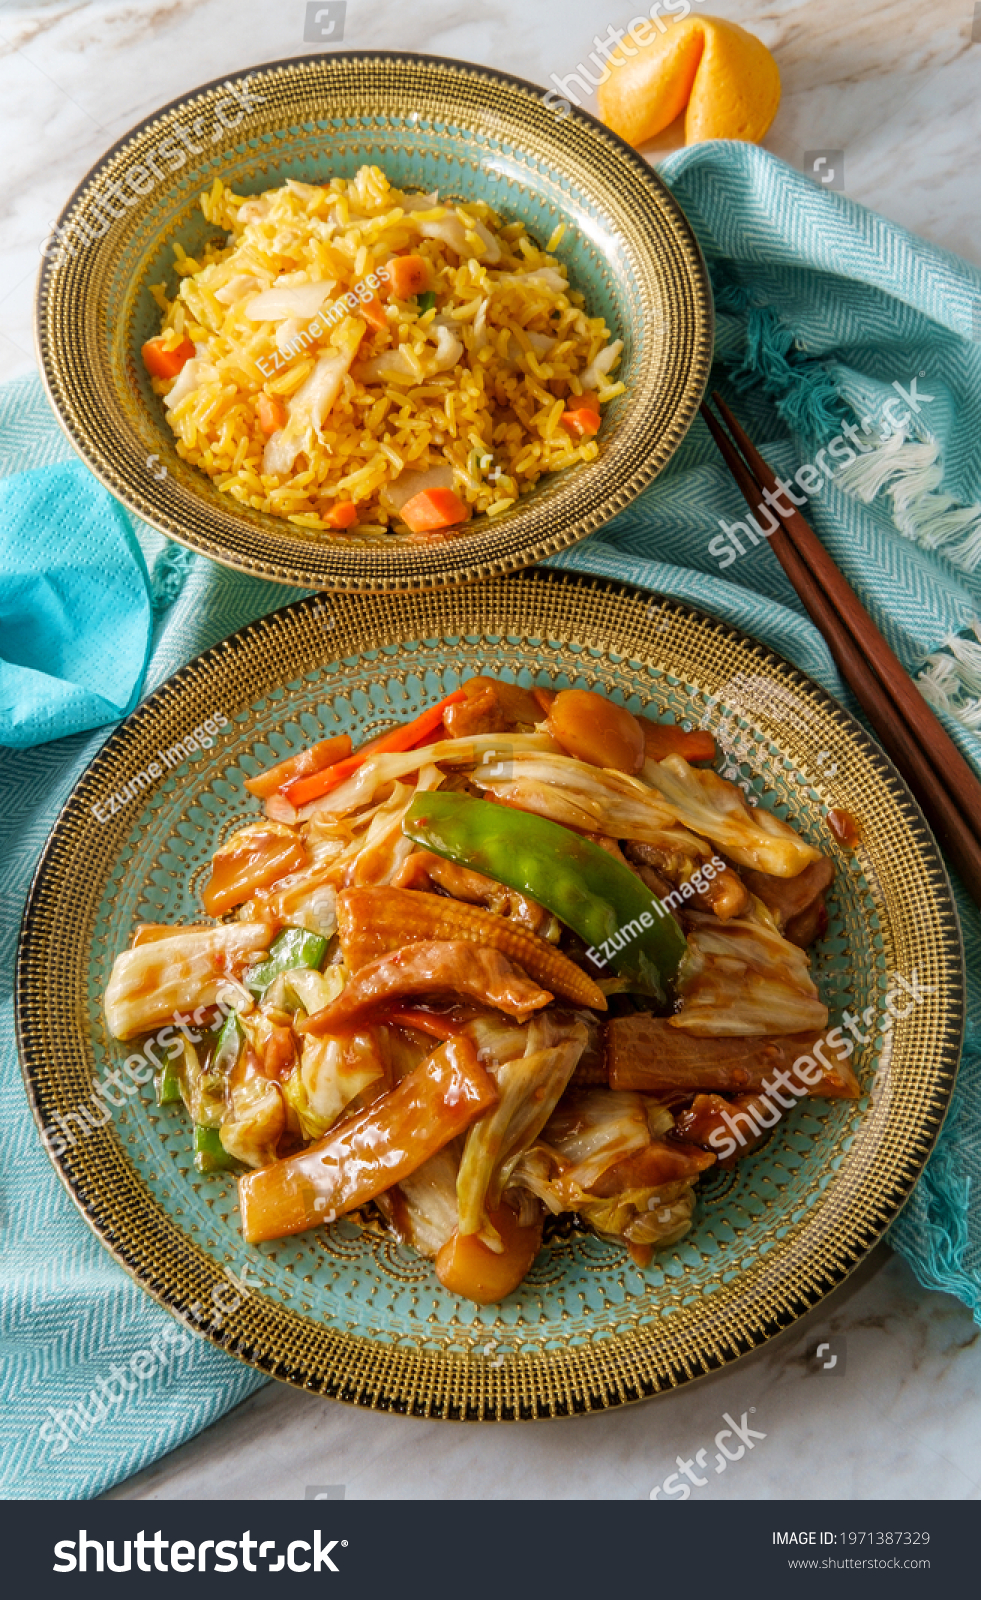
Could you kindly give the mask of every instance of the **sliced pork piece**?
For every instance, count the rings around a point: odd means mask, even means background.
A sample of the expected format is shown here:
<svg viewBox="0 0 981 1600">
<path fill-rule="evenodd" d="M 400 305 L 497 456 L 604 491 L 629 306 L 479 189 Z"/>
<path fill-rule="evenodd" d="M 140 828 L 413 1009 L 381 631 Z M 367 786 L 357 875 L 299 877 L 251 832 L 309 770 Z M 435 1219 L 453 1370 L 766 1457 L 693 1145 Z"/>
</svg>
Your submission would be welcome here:
<svg viewBox="0 0 981 1600">
<path fill-rule="evenodd" d="M 417 942 L 455 941 L 471 943 L 472 947 L 499 951 L 544 988 L 576 1004 L 606 1010 L 606 1001 L 601 991 L 580 968 L 548 942 L 496 914 L 448 897 L 392 887 L 348 888 L 338 898 L 339 936 L 347 965 L 355 974 L 368 962 L 386 953 L 412 948 Z"/>
<path fill-rule="evenodd" d="M 696 1145 L 716 1154 L 721 1166 L 730 1165 L 741 1156 L 748 1154 L 764 1136 L 763 1132 L 753 1133 L 753 1121 L 764 1129 L 775 1124 L 775 1104 L 763 1095 L 745 1095 L 727 1099 L 717 1094 L 701 1094 L 696 1096 L 690 1108 L 681 1111 L 676 1120 L 674 1137 L 682 1142 Z M 718 1154 L 726 1141 L 736 1143 L 736 1150 L 725 1156 Z M 739 1130 L 743 1140 L 733 1139 L 733 1127 Z"/>
<path fill-rule="evenodd" d="M 692 856 L 686 845 L 689 836 L 680 831 L 675 841 L 666 833 L 660 845 L 639 841 L 626 841 L 624 851 L 627 861 L 638 873 L 647 886 L 664 898 L 696 877 L 704 862 L 702 855 Z M 700 881 L 706 886 L 701 891 L 693 883 L 691 897 L 685 896 L 685 903 L 694 908 L 710 911 L 723 921 L 739 916 L 747 909 L 750 896 L 743 880 L 731 867 L 725 866 L 710 880 L 703 875 Z"/>
<path fill-rule="evenodd" d="M 724 1037 L 700 1037 L 671 1028 L 670 1020 L 639 1013 L 610 1020 L 606 1027 L 607 1063 L 610 1086 L 650 1094 L 662 1102 L 677 1103 L 697 1093 L 736 1094 L 758 1091 L 774 1081 L 774 1072 L 790 1072 L 796 1061 L 811 1063 L 803 1067 L 809 1077 L 821 1073 L 814 1084 L 805 1084 L 799 1074 L 790 1073 L 792 1081 L 808 1095 L 825 1098 L 858 1098 L 859 1086 L 842 1052 L 848 1043 L 836 1029 L 824 1040 L 811 1030 L 795 1034 Z"/>
<path fill-rule="evenodd" d="M 834 864 L 829 858 L 822 856 L 793 878 L 780 878 L 753 870 L 745 870 L 742 875 L 748 890 L 759 898 L 773 914 L 779 929 L 790 942 L 804 949 L 822 935 L 827 927 L 825 896 L 835 877 Z"/>
<path fill-rule="evenodd" d="M 461 686 L 466 698 L 448 708 L 443 720 L 449 738 L 463 738 L 478 734 L 531 730 L 544 719 L 538 703 L 529 691 L 490 677 L 479 676 L 465 681 Z"/>
<path fill-rule="evenodd" d="M 469 999 L 502 1011 L 520 1020 L 551 1002 L 552 997 L 497 951 L 481 948 L 465 940 L 417 942 L 371 961 L 354 974 L 337 1001 L 298 1025 L 299 1033 L 332 1034 L 354 1027 L 358 1022 L 407 995 L 448 1000 Z"/>
</svg>

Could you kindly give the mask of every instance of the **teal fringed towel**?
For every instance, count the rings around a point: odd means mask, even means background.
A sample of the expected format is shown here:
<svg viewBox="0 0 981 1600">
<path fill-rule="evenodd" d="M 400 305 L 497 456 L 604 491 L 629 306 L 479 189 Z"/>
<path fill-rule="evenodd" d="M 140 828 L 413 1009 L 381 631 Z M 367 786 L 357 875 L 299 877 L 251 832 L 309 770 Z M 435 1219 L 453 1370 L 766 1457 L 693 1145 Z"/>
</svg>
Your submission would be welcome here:
<svg viewBox="0 0 981 1600">
<path fill-rule="evenodd" d="M 833 473 L 805 507 L 806 516 L 968 759 L 981 767 L 981 271 L 837 194 L 830 194 L 762 150 L 739 143 L 709 143 L 674 152 L 659 169 L 694 227 L 712 275 L 718 317 L 713 385 L 719 387 L 777 474 L 789 477 L 838 437 L 855 459 L 825 457 Z M 746 508 L 700 420 L 657 482 L 596 538 L 556 559 L 558 564 L 626 577 L 714 612 L 766 641 L 858 711 L 764 538 L 737 557 L 722 529 L 746 519 Z M 955 1095 L 935 1152 L 889 1237 L 925 1286 L 955 1293 L 981 1321 L 981 927 L 977 909 L 954 880 L 967 961 L 968 1032 Z"/>
<path fill-rule="evenodd" d="M 981 348 L 970 340 L 981 298 L 981 273 L 866 210 L 818 188 L 754 146 L 709 143 L 676 153 L 661 169 L 698 234 L 713 274 L 719 310 L 715 379 L 779 474 L 793 474 L 848 425 L 860 436 L 855 462 L 832 475 L 806 513 L 909 669 L 917 673 L 970 760 L 981 763 L 981 648 L 972 629 L 979 610 Z M 16 1061 L 9 994 L 0 1011 L 0 1092 L 8 1155 L 1 1180 L 7 1244 L 0 1265 L 4 1363 L 0 1492 L 7 1498 L 93 1496 L 191 1436 L 265 1380 L 198 1339 L 189 1337 L 118 1269 L 81 1221 L 55 1176 L 30 1117 Z M 599 536 L 560 557 L 555 564 L 637 583 L 701 606 L 763 639 L 847 702 L 829 655 L 763 540 L 722 566 L 719 525 L 745 519 L 745 509 L 699 422 L 662 477 Z M 924 1284 L 960 1296 L 981 1322 L 981 1043 L 976 1035 L 981 957 L 978 914 L 957 889 L 967 951 L 972 1027 L 952 1107 L 934 1155 L 890 1237 Z M 156 614 L 145 673 L 135 643 L 128 657 L 135 692 L 147 693 L 192 656 L 297 595 L 189 556 L 131 520 L 89 479 L 85 500 L 125 523 L 152 577 L 132 589 L 133 606 Z M 108 726 L 3 756 L 1 969 L 11 972 L 18 920 L 36 859 L 61 804 L 108 732 Z M 72 459 L 34 380 L 0 391 L 15 426 L 0 433 L 0 478 Z M 61 559 L 60 526 L 44 516 L 44 494 L 20 498 L 14 532 L 46 549 L 53 569 Z M 110 1367 L 151 1350 L 166 1352 L 132 1396 L 111 1379 Z M 77 1405 L 91 1421 L 72 1446 L 60 1449 L 57 1415 Z M 122 674 L 109 695 L 97 678 L 86 683 L 118 716 L 127 703 Z M 121 567 L 141 568 L 136 549 L 120 531 Z M 51 661 L 64 647 L 51 611 Z"/>
</svg>

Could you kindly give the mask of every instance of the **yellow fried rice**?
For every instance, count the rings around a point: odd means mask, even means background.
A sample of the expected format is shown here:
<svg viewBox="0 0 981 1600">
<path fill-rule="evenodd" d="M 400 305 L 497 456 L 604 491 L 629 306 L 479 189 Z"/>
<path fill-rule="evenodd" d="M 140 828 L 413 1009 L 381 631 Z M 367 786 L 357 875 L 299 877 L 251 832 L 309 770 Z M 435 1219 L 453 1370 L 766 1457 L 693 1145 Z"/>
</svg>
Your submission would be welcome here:
<svg viewBox="0 0 981 1600">
<path fill-rule="evenodd" d="M 196 352 L 174 379 L 153 379 L 181 454 L 239 502 L 310 529 L 332 531 L 324 516 L 345 500 L 357 505 L 353 535 L 386 537 L 405 530 L 398 508 L 420 488 L 451 487 L 473 514 L 500 515 L 546 474 L 598 456 L 595 438 L 580 438 L 561 419 L 585 391 L 604 404 L 625 388 L 611 376 L 622 350 L 601 317 L 591 317 L 554 254 L 565 227 L 561 225 L 542 250 L 519 221 L 507 224 L 483 201 L 457 202 L 394 190 L 379 167 L 364 166 L 351 181 L 336 178 L 323 187 L 294 181 L 246 200 L 217 181 L 201 198 L 202 213 L 222 234 L 193 258 L 174 246 L 179 288 L 171 301 L 164 285 L 154 286 L 167 350 L 193 340 Z M 426 258 L 435 294 L 400 301 L 391 293 L 385 265 L 406 252 Z M 262 393 L 279 401 L 284 425 L 267 435 L 256 410 Z M 361 313 L 369 296 L 384 308 L 384 331 L 371 325 Z"/>
</svg>

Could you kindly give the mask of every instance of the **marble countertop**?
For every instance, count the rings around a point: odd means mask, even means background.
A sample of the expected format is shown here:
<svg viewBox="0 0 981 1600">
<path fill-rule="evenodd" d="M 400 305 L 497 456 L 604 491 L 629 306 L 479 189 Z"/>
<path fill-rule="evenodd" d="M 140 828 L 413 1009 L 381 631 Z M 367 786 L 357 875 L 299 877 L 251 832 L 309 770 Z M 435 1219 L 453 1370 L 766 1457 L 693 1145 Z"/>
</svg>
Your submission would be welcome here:
<svg viewBox="0 0 981 1600">
<path fill-rule="evenodd" d="M 0 380 L 34 369 L 33 294 L 41 245 L 73 187 L 107 148 L 142 117 L 198 83 L 260 62 L 308 54 L 318 47 L 304 40 L 305 0 L 277 5 L 251 0 L 39 0 L 36 4 L 0 3 L 0 125 L 3 131 L 2 215 L 4 247 L 0 264 Z M 705 0 L 709 11 L 749 27 L 775 52 L 783 80 L 783 102 L 764 144 L 791 164 L 802 168 L 806 151 L 843 151 L 845 192 L 941 245 L 981 263 L 981 171 L 974 156 L 981 119 L 976 87 L 981 51 L 981 15 L 969 0 L 869 0 L 860 8 L 845 0 L 761 0 Z M 639 8 L 606 0 L 418 0 L 409 8 L 392 0 L 347 0 L 341 47 L 411 49 L 489 64 L 549 86 L 587 59 L 595 35 L 628 23 Z M 648 152 L 652 158 L 683 140 L 677 123 Z"/>
<path fill-rule="evenodd" d="M 906 1265 L 882 1245 L 821 1306 L 763 1347 L 728 1369 L 651 1401 L 582 1418 L 520 1424 L 446 1424 L 393 1417 L 323 1400 L 274 1384 L 260 1391 L 199 1437 L 118 1487 L 108 1498 L 348 1499 L 647 1499 L 660 1486 L 662 1500 L 678 1499 L 677 1457 L 708 1481 L 690 1488 L 691 1499 L 968 1500 L 981 1498 L 981 1331 L 956 1299 L 920 1289 Z M 715 1439 L 727 1417 L 758 1435 L 743 1456 L 719 1473 Z"/>
<path fill-rule="evenodd" d="M 969 1499 L 981 1497 L 981 1332 L 958 1301 L 921 1289 L 883 1245 L 812 1314 L 733 1368 L 651 1403 L 576 1420 L 498 1427 L 430 1424 L 365 1413 L 272 1384 L 202 1435 L 113 1492 L 122 1498 L 305 1498 L 317 1494 L 355 1498 L 646 1498 L 686 1461 L 706 1450 L 707 1482 L 690 1490 L 694 1498 Z M 200 82 L 268 60 L 307 54 L 304 0 L 167 0 L 41 0 L 0 6 L 0 122 L 3 132 L 3 252 L 0 261 L 0 380 L 33 370 L 32 301 L 41 245 L 70 191 L 105 149 L 148 112 Z M 981 123 L 976 71 L 981 60 L 981 9 L 967 0 L 869 0 L 861 9 L 843 0 L 710 0 L 710 11 L 750 27 L 776 52 L 783 80 L 783 102 L 765 146 L 800 168 L 808 151 L 841 151 L 845 192 L 935 242 L 981 264 L 981 177 L 975 157 Z M 412 49 L 487 63 L 549 86 L 587 57 L 595 34 L 628 23 L 639 7 L 582 0 L 424 0 L 347 0 L 342 47 Z M 726 1413 L 761 1435 L 741 1460 L 716 1473 L 713 1441 Z M 647 152 L 652 160 L 682 139 L 676 125 Z M 810 1352 L 827 1342 L 821 1362 Z"/>
</svg>

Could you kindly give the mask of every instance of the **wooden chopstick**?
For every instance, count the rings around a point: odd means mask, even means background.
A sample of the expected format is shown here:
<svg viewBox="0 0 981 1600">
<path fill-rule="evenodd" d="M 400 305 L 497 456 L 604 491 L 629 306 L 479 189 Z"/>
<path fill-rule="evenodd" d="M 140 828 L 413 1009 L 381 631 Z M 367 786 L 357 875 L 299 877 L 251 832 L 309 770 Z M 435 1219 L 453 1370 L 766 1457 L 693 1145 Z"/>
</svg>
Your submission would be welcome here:
<svg viewBox="0 0 981 1600">
<path fill-rule="evenodd" d="M 933 754 L 944 775 L 944 781 L 969 821 L 976 819 L 981 826 L 981 783 L 882 635 L 814 531 L 794 507 L 789 515 L 779 517 L 792 543 L 858 641 L 875 672 L 908 719 L 920 743 Z M 778 490 L 776 478 L 718 393 L 712 397 L 758 483 L 771 492 Z"/>
<path fill-rule="evenodd" d="M 887 751 L 914 792 L 939 839 L 953 860 L 975 902 L 981 905 L 981 785 L 804 518 L 795 509 L 792 517 L 772 508 L 781 525 L 767 537 L 790 580 Z M 753 470 L 747 465 L 706 405 L 701 412 L 751 511 L 763 513 L 762 488 L 778 489 L 775 477 L 718 396 L 713 396 Z"/>
</svg>

